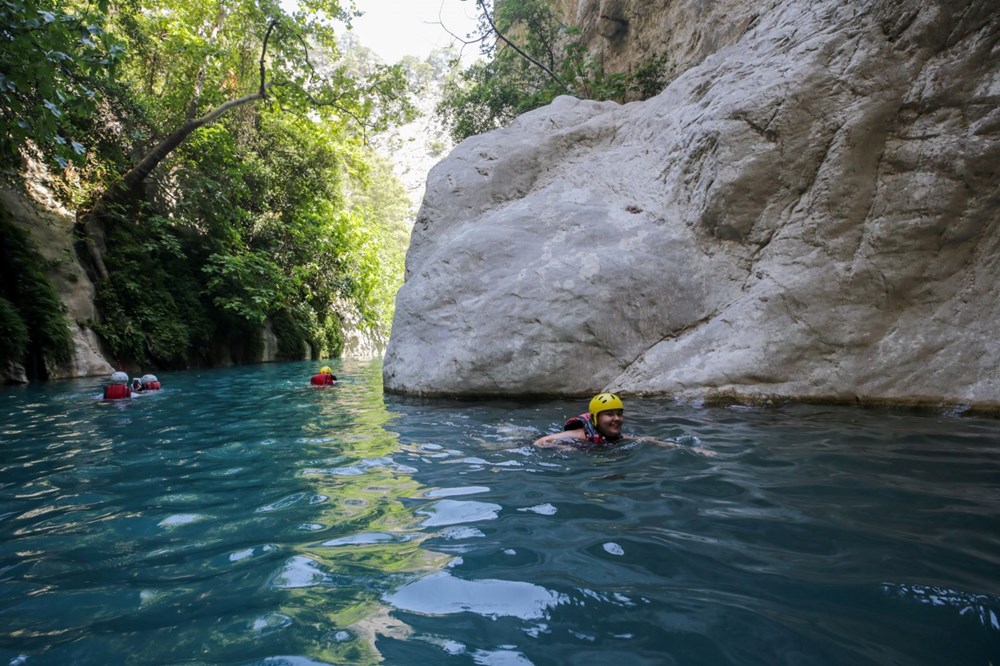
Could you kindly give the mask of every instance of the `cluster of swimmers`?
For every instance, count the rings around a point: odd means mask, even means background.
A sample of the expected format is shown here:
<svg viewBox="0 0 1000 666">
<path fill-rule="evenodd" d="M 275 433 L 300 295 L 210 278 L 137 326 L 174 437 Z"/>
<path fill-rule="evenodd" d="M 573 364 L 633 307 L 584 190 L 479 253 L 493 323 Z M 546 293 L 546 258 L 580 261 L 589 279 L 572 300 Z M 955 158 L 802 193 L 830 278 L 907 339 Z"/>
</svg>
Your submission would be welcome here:
<svg viewBox="0 0 1000 666">
<path fill-rule="evenodd" d="M 141 377 L 136 377 L 130 380 L 127 374 L 121 371 L 117 371 L 112 374 L 110 382 L 104 389 L 103 400 L 117 400 L 130 398 L 135 394 L 161 389 L 161 384 L 154 374 L 146 374 Z M 311 376 L 310 385 L 334 385 L 338 381 L 330 366 L 322 366 L 317 374 Z"/>
<path fill-rule="evenodd" d="M 134 394 L 149 391 L 160 390 L 161 384 L 155 375 L 149 374 L 134 378 L 130 381 L 126 372 L 118 371 L 112 374 L 111 383 L 104 388 L 103 399 L 108 400 L 129 399 Z"/>
<path fill-rule="evenodd" d="M 570 418 L 565 422 L 562 431 L 540 437 L 534 441 L 534 445 L 542 447 L 575 448 L 603 448 L 630 441 L 648 442 L 661 446 L 672 448 L 680 446 L 675 442 L 623 434 L 624 416 L 624 404 L 617 394 L 604 392 L 596 395 L 590 400 L 587 412 Z M 161 385 L 155 375 L 147 374 L 129 381 L 128 375 L 121 371 L 113 373 L 110 384 L 104 389 L 104 398 L 109 400 L 130 398 L 132 394 L 161 389 Z M 310 379 L 310 385 L 327 386 L 336 384 L 338 380 L 329 366 L 323 366 Z M 715 452 L 696 446 L 689 448 L 692 452 L 709 457 L 716 456 Z"/>
</svg>

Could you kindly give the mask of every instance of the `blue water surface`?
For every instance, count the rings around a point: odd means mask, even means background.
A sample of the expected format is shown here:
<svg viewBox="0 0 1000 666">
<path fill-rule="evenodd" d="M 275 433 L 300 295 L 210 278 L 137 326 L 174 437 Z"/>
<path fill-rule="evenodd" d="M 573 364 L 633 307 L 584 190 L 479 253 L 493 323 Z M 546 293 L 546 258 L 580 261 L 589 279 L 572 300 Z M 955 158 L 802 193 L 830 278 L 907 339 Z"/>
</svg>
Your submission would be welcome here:
<svg viewBox="0 0 1000 666">
<path fill-rule="evenodd" d="M 241 664 L 304 666 L 316 664 L 422 664 L 879 665 L 1000 664 L 1000 437 L 996 420 L 839 407 L 709 408 L 626 396 L 626 431 L 676 439 L 718 452 L 714 459 L 644 443 L 601 453 L 534 448 L 529 443 L 583 409 L 582 401 L 424 400 L 383 395 L 379 360 L 332 362 L 341 382 L 332 388 L 308 386 L 314 362 L 160 374 L 163 390 L 118 403 L 102 402 L 97 378 L 0 389 L 0 664 Z"/>
</svg>

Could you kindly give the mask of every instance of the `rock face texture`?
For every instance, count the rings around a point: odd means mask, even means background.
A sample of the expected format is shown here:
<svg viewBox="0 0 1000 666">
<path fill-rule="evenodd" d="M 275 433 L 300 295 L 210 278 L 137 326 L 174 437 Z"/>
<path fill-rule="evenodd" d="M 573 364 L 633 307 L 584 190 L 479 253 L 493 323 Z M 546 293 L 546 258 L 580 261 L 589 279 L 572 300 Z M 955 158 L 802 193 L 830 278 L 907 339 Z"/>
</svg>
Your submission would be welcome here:
<svg viewBox="0 0 1000 666">
<path fill-rule="evenodd" d="M 692 399 L 794 399 L 964 406 L 992 411 L 1000 409 L 1000 19 L 996 2 L 832 1 L 774 1 L 735 39 L 712 40 L 713 25 L 700 26 L 704 42 L 724 45 L 682 73 L 657 98 L 625 105 L 562 98 L 503 129 L 466 140 L 432 170 L 413 236 L 383 373 L 387 390 L 424 395 L 585 394 L 601 389 Z M 692 13 L 702 2 L 649 2 Z"/>
<path fill-rule="evenodd" d="M 683 71 L 736 40 L 753 26 L 765 14 L 772 12 L 780 3 L 756 3 L 743 0 L 714 0 L 710 2 L 691 0 L 554 0 L 551 6 L 564 23 L 578 27 L 578 38 L 599 61 L 607 72 L 628 73 L 645 64 L 651 56 L 664 55 L 668 74 Z"/>
<path fill-rule="evenodd" d="M 30 192 L 12 182 L 0 184 L 0 204 L 28 231 L 41 255 L 54 267 L 48 272 L 53 286 L 62 299 L 71 328 L 74 350 L 72 359 L 66 364 L 54 364 L 46 368 L 50 378 L 58 378 L 101 375 L 110 375 L 115 369 L 104 359 L 97 335 L 86 324 L 96 319 L 93 285 L 77 261 L 71 242 L 74 219 L 72 214 L 64 207 L 40 184 L 42 177 L 38 174 L 29 182 Z M 0 383 L 27 381 L 23 367 L 0 368 Z"/>
</svg>

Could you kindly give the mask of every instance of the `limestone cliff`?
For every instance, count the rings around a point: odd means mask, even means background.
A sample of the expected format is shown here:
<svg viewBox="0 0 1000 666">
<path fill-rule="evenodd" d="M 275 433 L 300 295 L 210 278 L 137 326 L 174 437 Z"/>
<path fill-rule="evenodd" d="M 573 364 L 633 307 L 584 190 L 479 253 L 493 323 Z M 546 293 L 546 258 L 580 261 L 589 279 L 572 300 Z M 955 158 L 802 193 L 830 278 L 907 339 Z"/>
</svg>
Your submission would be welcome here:
<svg viewBox="0 0 1000 666">
<path fill-rule="evenodd" d="M 593 56 L 597 57 L 607 72 L 628 73 L 643 65 L 653 56 L 665 56 L 668 74 L 677 74 L 697 64 L 726 45 L 733 43 L 757 23 L 761 16 L 776 10 L 781 3 L 755 3 L 742 0 L 719 0 L 711 2 L 664 0 L 556 0 L 552 6 L 565 24 L 575 26 L 579 31 L 579 38 Z"/>
<path fill-rule="evenodd" d="M 100 375 L 108 375 L 114 370 L 102 355 L 98 338 L 89 325 L 96 319 L 93 285 L 79 264 L 72 246 L 72 233 L 74 217 L 44 185 L 45 178 L 34 163 L 30 163 L 27 180 L 6 176 L 0 184 L 0 206 L 7 210 L 13 220 L 27 230 L 39 252 L 48 265 L 47 274 L 65 307 L 73 342 L 73 355 L 67 364 L 57 364 L 47 361 L 46 374 L 52 378 Z M 0 368 L 0 383 L 28 381 L 23 367 Z"/>
<path fill-rule="evenodd" d="M 414 232 L 384 368 L 387 390 L 420 394 L 584 394 L 601 388 L 702 400 L 715 396 L 956 405 L 988 410 L 1000 409 L 1000 344 L 995 333 L 1000 317 L 1000 18 L 995 1 L 777 1 L 753 13 L 734 3 L 687 1 L 617 3 L 677 19 L 640 27 L 630 18 L 628 34 L 659 35 L 662 43 L 680 40 L 692 57 L 664 92 L 651 100 L 623 105 L 562 98 L 498 131 L 468 139 L 432 170 Z M 582 0 L 577 7 L 617 4 Z"/>
</svg>

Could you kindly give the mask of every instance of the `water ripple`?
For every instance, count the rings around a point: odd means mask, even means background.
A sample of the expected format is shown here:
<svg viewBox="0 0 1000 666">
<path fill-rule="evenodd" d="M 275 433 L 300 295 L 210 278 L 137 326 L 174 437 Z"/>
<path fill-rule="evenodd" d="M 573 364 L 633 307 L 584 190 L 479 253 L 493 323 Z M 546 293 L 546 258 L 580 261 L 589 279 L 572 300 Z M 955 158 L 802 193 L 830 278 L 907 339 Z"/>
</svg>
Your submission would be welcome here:
<svg viewBox="0 0 1000 666">
<path fill-rule="evenodd" d="M 315 363 L 283 364 L 162 374 L 167 390 L 122 406 L 103 403 L 96 379 L 0 388 L 0 660 L 28 664 L 247 664 L 598 663 L 750 665 L 775 664 L 1000 664 L 1000 434 L 993 419 L 828 407 L 710 408 L 626 397 L 628 432 L 698 444 L 718 454 L 711 459 L 640 443 L 605 451 L 539 450 L 530 443 L 582 409 L 578 401 L 434 400 L 382 395 L 379 361 L 333 361 L 340 386 L 316 392 L 303 385 Z"/>
</svg>

